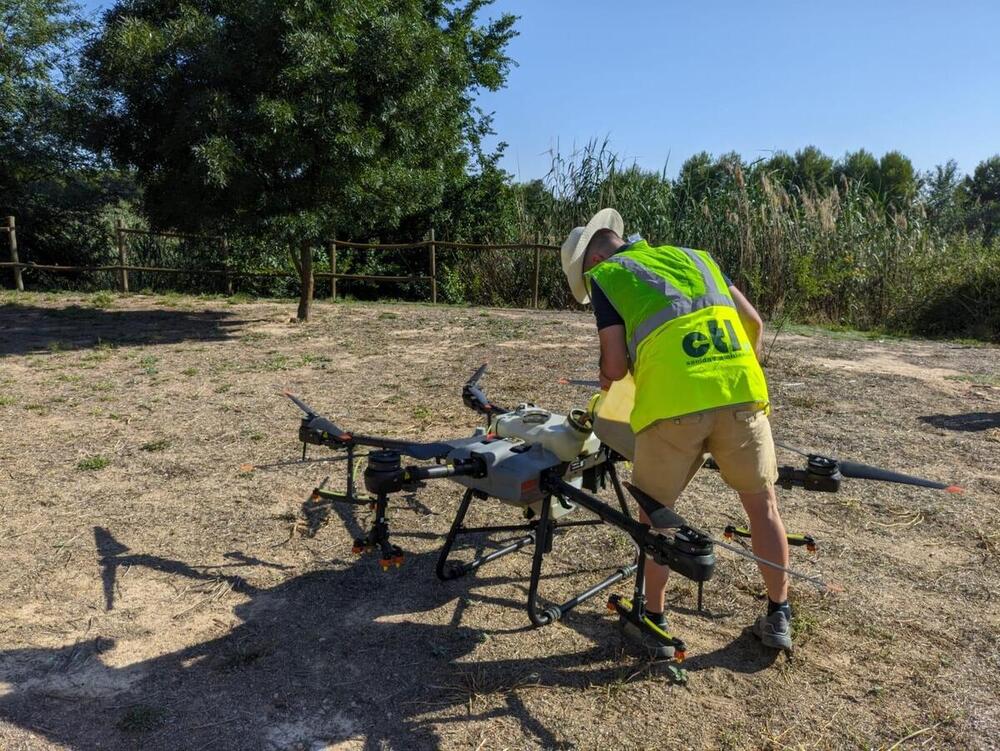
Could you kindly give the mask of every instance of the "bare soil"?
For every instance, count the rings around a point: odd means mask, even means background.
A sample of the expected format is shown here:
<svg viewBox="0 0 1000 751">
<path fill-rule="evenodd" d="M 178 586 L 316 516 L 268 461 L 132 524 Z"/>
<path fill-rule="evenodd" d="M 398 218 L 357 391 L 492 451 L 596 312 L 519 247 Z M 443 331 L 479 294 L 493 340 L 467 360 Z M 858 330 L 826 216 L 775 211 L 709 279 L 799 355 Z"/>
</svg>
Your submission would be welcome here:
<svg viewBox="0 0 1000 751">
<path fill-rule="evenodd" d="M 467 578 L 442 584 L 433 576 L 434 560 L 462 492 L 446 480 L 393 504 L 391 520 L 407 562 L 384 574 L 371 557 L 352 557 L 351 540 L 370 522 L 369 510 L 333 509 L 325 525 L 311 529 L 302 505 L 323 477 L 342 488 L 343 463 L 264 466 L 297 458 L 297 411 L 279 392 L 290 388 L 350 430 L 436 439 L 470 433 L 478 419 L 460 403 L 460 385 L 481 362 L 488 361 L 487 392 L 503 405 L 529 400 L 559 411 L 586 404 L 588 388 L 558 385 L 557 378 L 595 378 L 596 339 L 590 314 L 390 304 L 319 303 L 309 324 L 292 323 L 293 304 L 142 296 L 114 299 L 8 293 L 0 309 L 0 749 L 687 749 L 1000 748 L 1000 349 L 955 343 L 869 339 L 802 330 L 777 337 L 768 359 L 775 435 L 790 444 L 960 484 L 964 495 L 854 481 L 835 494 L 781 492 L 786 526 L 819 538 L 819 554 L 793 553 L 793 566 L 843 585 L 837 596 L 795 585 L 797 649 L 793 657 L 770 653 L 744 631 L 765 602 L 755 566 L 722 551 L 703 614 L 694 610 L 694 586 L 676 577 L 669 590 L 670 625 L 689 644 L 689 685 L 673 686 L 662 668 L 630 653 L 599 596 L 550 627 L 531 629 L 524 610 L 530 557 L 527 550 L 492 563 Z M 611 527 L 567 530 L 547 563 L 544 595 L 557 602 L 629 561 L 631 545 Z M 697 477 L 677 507 L 695 524 L 715 532 L 743 517 L 734 494 L 707 470 Z M 517 524 L 513 508 L 479 501 L 469 523 Z"/>
</svg>

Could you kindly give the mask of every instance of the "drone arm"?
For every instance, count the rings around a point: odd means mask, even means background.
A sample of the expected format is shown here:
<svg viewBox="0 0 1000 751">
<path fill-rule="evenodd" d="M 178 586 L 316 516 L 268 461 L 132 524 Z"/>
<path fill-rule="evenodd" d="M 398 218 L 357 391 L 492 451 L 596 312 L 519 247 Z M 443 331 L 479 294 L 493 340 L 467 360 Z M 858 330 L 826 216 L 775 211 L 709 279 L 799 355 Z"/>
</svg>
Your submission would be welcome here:
<svg viewBox="0 0 1000 751">
<path fill-rule="evenodd" d="M 627 516 L 591 495 L 569 484 L 557 477 L 549 477 L 544 484 L 545 489 L 558 496 L 563 496 L 582 506 L 598 516 L 601 520 L 626 532 L 642 550 L 660 565 L 666 565 L 681 574 L 696 581 L 705 580 L 711 576 L 714 558 L 700 557 L 680 549 L 676 541 Z M 704 534 L 685 525 L 678 530 L 690 538 L 708 539 Z"/>
<path fill-rule="evenodd" d="M 838 492 L 843 475 L 834 467 L 817 464 L 809 465 L 804 469 L 786 465 L 778 467 L 778 478 L 776 484 L 785 489 L 790 489 L 798 487 L 808 491 L 825 492 Z M 703 466 L 708 469 L 719 470 L 718 464 L 710 457 Z"/>
<path fill-rule="evenodd" d="M 404 480 L 410 482 L 434 479 L 449 478 L 459 476 L 484 476 L 485 469 L 481 460 L 476 458 L 465 460 L 459 460 L 452 464 L 425 467 L 417 466 L 409 466 L 404 469 Z"/>
</svg>

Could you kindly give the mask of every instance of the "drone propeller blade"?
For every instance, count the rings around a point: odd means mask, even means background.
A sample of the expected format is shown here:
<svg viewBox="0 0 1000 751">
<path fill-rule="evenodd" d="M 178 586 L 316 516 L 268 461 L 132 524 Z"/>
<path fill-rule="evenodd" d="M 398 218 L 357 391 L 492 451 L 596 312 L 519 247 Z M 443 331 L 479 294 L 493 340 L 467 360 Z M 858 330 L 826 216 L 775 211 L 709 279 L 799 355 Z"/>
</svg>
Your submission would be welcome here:
<svg viewBox="0 0 1000 751">
<path fill-rule="evenodd" d="M 839 585 L 825 582 L 819 576 L 810 576 L 795 570 L 770 561 L 740 547 L 713 538 L 713 543 L 740 556 L 785 573 L 793 577 L 810 583 L 821 591 L 842 592 L 844 588 Z"/>
<path fill-rule="evenodd" d="M 319 414 L 303 401 L 288 391 L 281 392 L 286 396 L 304 412 L 311 417 Z"/>
<path fill-rule="evenodd" d="M 351 434 L 342 430 L 327 418 L 319 416 L 314 416 L 308 423 L 308 427 L 313 430 L 316 430 L 327 433 L 334 438 L 339 441 L 345 442 L 351 440 Z"/>
<path fill-rule="evenodd" d="M 629 482 L 623 482 L 624 485 L 650 519 L 651 526 L 656 529 L 680 528 L 687 525 L 686 520 L 674 511 L 658 502 L 651 496 Z"/>
<path fill-rule="evenodd" d="M 963 492 L 961 487 L 901 473 L 871 465 L 812 454 L 792 446 L 779 442 L 774 442 L 779 446 L 808 458 L 817 458 L 836 463 L 841 475 L 846 478 L 871 480 L 903 484 L 934 489 L 942 489 L 952 493 L 959 493 Z"/>
<path fill-rule="evenodd" d="M 281 392 L 287 397 L 307 415 L 304 419 L 308 429 L 326 433 L 335 439 L 342 442 L 350 441 L 352 437 L 350 433 L 343 431 L 330 420 L 322 416 L 306 403 L 288 391 Z"/>
<path fill-rule="evenodd" d="M 561 385 L 572 385 L 577 386 L 592 387 L 596 388 L 600 387 L 600 383 L 598 380 L 576 379 L 563 378 L 558 379 L 557 383 Z"/>
<path fill-rule="evenodd" d="M 451 444 L 442 442 L 430 442 L 426 443 L 405 441 L 403 440 L 363 435 L 353 435 L 353 441 L 357 444 L 396 451 L 405 456 L 424 461 L 434 459 L 445 458 L 455 448 Z"/>
<path fill-rule="evenodd" d="M 472 387 L 476 386 L 483 375 L 486 371 L 488 367 L 488 363 L 483 363 L 475 372 L 472 376 L 467 382 L 468 386 Z"/>
<path fill-rule="evenodd" d="M 935 489 L 943 489 L 952 492 L 961 492 L 961 488 L 954 486 L 873 466 L 850 461 L 838 460 L 838 465 L 841 473 L 844 477 L 860 479 L 865 479 L 910 485 Z"/>
<path fill-rule="evenodd" d="M 775 445 L 786 449 L 807 458 L 811 455 L 805 451 L 778 441 L 775 441 Z"/>
</svg>

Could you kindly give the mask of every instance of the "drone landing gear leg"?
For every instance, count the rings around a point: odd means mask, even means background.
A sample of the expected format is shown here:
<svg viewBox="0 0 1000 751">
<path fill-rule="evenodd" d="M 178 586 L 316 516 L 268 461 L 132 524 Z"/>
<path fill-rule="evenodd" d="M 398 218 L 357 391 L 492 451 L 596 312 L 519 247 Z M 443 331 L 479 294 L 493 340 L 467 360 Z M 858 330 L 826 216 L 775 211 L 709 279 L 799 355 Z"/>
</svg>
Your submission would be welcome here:
<svg viewBox="0 0 1000 751">
<path fill-rule="evenodd" d="M 386 513 L 388 505 L 388 494 L 380 493 L 372 503 L 375 511 L 375 519 L 369 532 L 365 537 L 355 539 L 352 550 L 356 555 L 371 551 L 378 547 L 380 551 L 380 565 L 383 571 L 387 571 L 392 566 L 400 567 L 404 560 L 403 552 L 399 547 L 390 543 L 389 536 L 389 529 L 386 517 Z"/>
<path fill-rule="evenodd" d="M 682 640 L 650 620 L 646 615 L 646 600 L 644 592 L 644 573 L 646 558 L 645 552 L 640 551 L 637 556 L 636 566 L 637 570 L 632 601 L 618 594 L 612 594 L 609 598 L 607 606 L 609 611 L 617 613 L 622 627 L 629 623 L 650 636 L 657 642 L 674 649 L 674 659 L 681 663 L 685 657 L 686 645 Z M 672 682 L 682 684 L 687 682 L 687 672 L 671 662 L 666 668 Z"/>
<path fill-rule="evenodd" d="M 535 524 L 529 524 L 466 528 L 463 523 L 473 497 L 485 499 L 486 495 L 469 488 L 465 493 L 455 518 L 447 536 L 436 565 L 436 574 L 440 580 L 450 580 L 464 576 L 485 564 L 530 545 L 535 539 Z M 513 531 L 528 531 L 526 535 L 512 541 L 503 547 L 466 563 L 448 560 L 458 536 L 473 534 L 487 534 L 495 532 L 510 532 Z"/>
<path fill-rule="evenodd" d="M 636 565 L 632 564 L 620 568 L 614 573 L 593 586 L 558 605 L 541 606 L 538 596 L 538 589 L 544 556 L 551 552 L 554 533 L 557 528 L 572 526 L 590 526 L 604 523 L 600 519 L 566 523 L 561 524 L 552 520 L 550 514 L 552 496 L 546 496 L 543 502 L 537 529 L 528 596 L 528 616 L 533 625 L 540 627 L 558 620 L 570 610 L 618 582 L 631 576 L 636 573 Z"/>
</svg>

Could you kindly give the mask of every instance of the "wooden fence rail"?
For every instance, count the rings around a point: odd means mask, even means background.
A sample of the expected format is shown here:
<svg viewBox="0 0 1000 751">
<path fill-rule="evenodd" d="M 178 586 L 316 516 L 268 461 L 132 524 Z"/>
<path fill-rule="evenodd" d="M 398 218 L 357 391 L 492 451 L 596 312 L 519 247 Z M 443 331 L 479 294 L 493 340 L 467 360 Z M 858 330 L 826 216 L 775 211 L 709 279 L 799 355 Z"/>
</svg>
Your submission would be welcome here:
<svg viewBox="0 0 1000 751">
<path fill-rule="evenodd" d="M 19 261 L 14 217 L 7 217 L 6 224 L 0 228 L 8 237 L 10 261 L 0 263 L 0 268 L 12 268 L 18 291 L 24 291 L 23 270 L 33 270 L 64 273 L 112 272 L 117 274 L 120 292 L 129 293 L 129 273 L 186 274 L 195 275 L 222 276 L 228 294 L 232 294 L 234 278 L 301 278 L 297 270 L 241 270 L 231 268 L 228 238 L 223 235 L 207 235 L 173 232 L 161 232 L 125 227 L 120 219 L 115 222 L 115 245 L 118 257 L 118 264 L 90 266 L 73 266 L 27 263 Z M 437 249 L 468 251 L 491 250 L 532 250 L 534 255 L 532 287 L 532 307 L 538 309 L 541 256 L 543 251 L 558 250 L 558 246 L 541 243 L 541 236 L 533 243 L 474 244 L 435 240 L 435 231 L 431 228 L 427 239 L 411 243 L 360 243 L 334 239 L 324 242 L 331 270 L 311 272 L 313 279 L 329 279 L 331 299 L 337 299 L 337 280 L 381 282 L 430 282 L 430 302 L 437 303 L 438 294 Z M 127 237 L 136 235 L 154 237 L 202 240 L 219 244 L 222 263 L 222 269 L 186 268 L 129 265 Z M 426 250 L 428 254 L 429 275 L 373 275 L 336 273 L 338 249 L 390 251 Z"/>
</svg>

